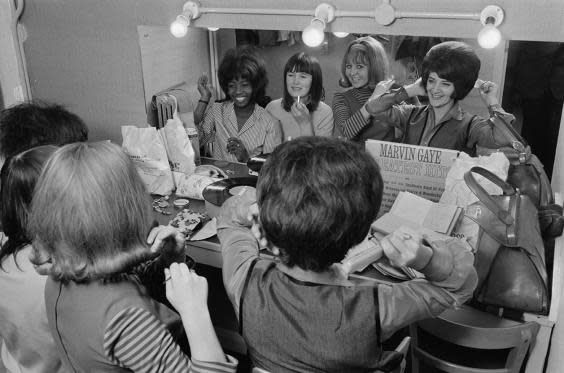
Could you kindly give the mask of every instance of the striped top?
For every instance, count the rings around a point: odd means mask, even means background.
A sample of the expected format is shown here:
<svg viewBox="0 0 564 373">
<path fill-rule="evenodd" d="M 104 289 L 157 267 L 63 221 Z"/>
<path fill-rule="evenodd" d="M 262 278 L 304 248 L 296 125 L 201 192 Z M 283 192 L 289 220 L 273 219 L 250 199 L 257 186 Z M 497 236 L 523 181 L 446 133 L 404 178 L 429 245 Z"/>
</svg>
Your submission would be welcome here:
<svg viewBox="0 0 564 373">
<path fill-rule="evenodd" d="M 353 88 L 343 92 L 339 92 L 335 93 L 332 105 L 335 129 L 347 138 L 350 139 L 357 135 L 370 121 L 370 119 L 365 119 L 360 111 L 361 108 L 372 94 L 374 90 L 367 86 L 360 88 Z"/>
<path fill-rule="evenodd" d="M 241 129 L 239 130 L 232 100 L 220 103 L 214 103 L 206 113 L 203 122 L 197 125 L 200 138 L 203 144 L 213 141 L 213 148 L 212 157 L 218 159 L 234 162 L 238 161 L 234 154 L 227 153 L 227 140 L 231 137 L 235 137 L 240 139 L 248 152 L 250 157 L 261 153 L 266 154 L 271 153 L 278 144 L 282 143 L 282 133 L 280 127 L 279 121 L 275 119 L 263 108 L 256 104 L 253 112 Z"/>
<path fill-rule="evenodd" d="M 119 312 L 110 322 L 105 330 L 103 342 L 104 351 L 108 359 L 118 365 L 138 372 L 235 372 L 235 360 L 229 357 L 230 362 L 226 363 L 212 362 L 206 362 L 195 360 L 191 360 L 181 352 L 179 346 L 173 341 L 172 337 L 161 322 L 152 314 L 146 310 L 140 308 L 130 307 Z"/>
<path fill-rule="evenodd" d="M 115 282 L 94 281 L 87 283 L 61 283 L 48 277 L 45 289 L 45 298 L 48 324 L 59 354 L 66 368 L 72 372 L 153 372 L 157 373 L 180 372 L 236 372 L 237 361 L 227 355 L 227 362 L 207 362 L 189 359 L 182 351 L 167 328 L 167 324 L 173 327 L 178 320 L 177 314 L 149 297 L 148 289 L 135 280 L 133 275 L 130 280 Z"/>
</svg>

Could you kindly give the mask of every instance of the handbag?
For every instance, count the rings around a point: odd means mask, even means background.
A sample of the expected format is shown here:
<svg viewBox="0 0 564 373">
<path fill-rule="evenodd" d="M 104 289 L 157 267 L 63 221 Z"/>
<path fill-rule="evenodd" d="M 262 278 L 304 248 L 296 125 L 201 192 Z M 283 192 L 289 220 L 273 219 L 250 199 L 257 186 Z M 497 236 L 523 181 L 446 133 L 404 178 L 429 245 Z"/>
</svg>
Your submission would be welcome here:
<svg viewBox="0 0 564 373">
<path fill-rule="evenodd" d="M 470 190 L 476 195 L 478 201 L 466 207 L 465 215 L 477 223 L 480 228 L 479 231 L 474 263 L 478 276 L 478 284 L 474 294 L 474 300 L 482 304 L 528 312 L 547 314 L 549 304 L 548 279 L 544 255 L 544 246 L 540 231 L 536 208 L 530 197 L 486 169 L 479 167 L 472 167 L 464 176 L 465 181 Z M 488 194 L 476 180 L 474 174 L 481 175 L 501 188 L 504 194 L 492 196 Z"/>
<path fill-rule="evenodd" d="M 562 207 L 554 203 L 554 196 L 549 179 L 540 160 L 532 153 L 530 147 L 525 140 L 513 127 L 497 116 L 493 115 L 489 120 L 492 124 L 494 135 L 494 139 L 501 137 L 502 139 L 501 143 L 505 143 L 509 142 L 512 146 L 507 146 L 496 149 L 489 149 L 477 146 L 477 155 L 488 155 L 496 151 L 501 151 L 506 155 L 510 162 L 510 167 L 508 173 L 507 182 L 520 190 L 522 194 L 528 195 L 538 209 L 541 232 L 543 238 L 548 239 L 556 237 L 562 234 L 564 227 L 564 218 L 562 214 Z"/>
</svg>

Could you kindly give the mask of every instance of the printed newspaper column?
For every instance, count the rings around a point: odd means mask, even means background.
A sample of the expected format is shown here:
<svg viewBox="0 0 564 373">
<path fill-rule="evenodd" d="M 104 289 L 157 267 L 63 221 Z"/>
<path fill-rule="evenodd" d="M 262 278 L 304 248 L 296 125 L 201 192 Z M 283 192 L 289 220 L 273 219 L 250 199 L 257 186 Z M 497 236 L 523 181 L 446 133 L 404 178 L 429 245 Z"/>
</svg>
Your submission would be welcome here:
<svg viewBox="0 0 564 373">
<path fill-rule="evenodd" d="M 400 191 L 408 191 L 434 202 L 438 202 L 445 188 L 445 181 L 447 174 L 459 152 L 454 150 L 404 144 L 375 140 L 367 140 L 364 147 L 375 159 L 379 165 L 384 182 L 383 198 L 379 216 L 389 211 Z"/>
</svg>

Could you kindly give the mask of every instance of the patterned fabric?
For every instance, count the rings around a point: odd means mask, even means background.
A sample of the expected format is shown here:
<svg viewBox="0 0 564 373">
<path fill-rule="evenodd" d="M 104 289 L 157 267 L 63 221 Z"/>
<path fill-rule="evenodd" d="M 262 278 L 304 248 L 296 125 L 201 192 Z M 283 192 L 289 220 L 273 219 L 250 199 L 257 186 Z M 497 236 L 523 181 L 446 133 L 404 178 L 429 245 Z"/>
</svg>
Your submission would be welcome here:
<svg viewBox="0 0 564 373">
<path fill-rule="evenodd" d="M 282 135 L 279 122 L 272 117 L 265 109 L 256 104 L 253 112 L 239 132 L 234 106 L 232 101 L 215 103 L 208 110 L 202 123 L 197 126 L 200 138 L 203 144 L 213 141 L 213 150 L 212 157 L 218 159 L 237 162 L 236 156 L 227 152 L 227 140 L 231 137 L 237 137 L 242 141 L 250 156 L 271 153 L 277 145 L 281 143 L 282 139 Z"/>
<path fill-rule="evenodd" d="M 283 139 L 287 141 L 289 137 L 293 139 L 298 137 L 301 135 L 299 125 L 291 113 L 284 110 L 282 106 L 282 99 L 279 99 L 272 101 L 266 106 L 266 110 L 275 118 L 279 120 L 283 131 Z M 313 135 L 318 136 L 333 136 L 333 113 L 330 107 L 323 102 L 319 102 L 317 109 L 312 114 L 312 119 Z"/>
<path fill-rule="evenodd" d="M 161 372 L 233 372 L 233 363 L 203 362 L 195 360 L 191 362 L 187 356 L 181 353 L 179 348 L 164 327 L 154 315 L 143 309 L 131 307 L 120 312 L 110 321 L 104 334 L 104 350 L 109 360 L 124 368 L 128 368 L 136 372 L 155 372 L 155 365 Z"/>
<path fill-rule="evenodd" d="M 353 88 L 343 92 L 339 92 L 334 95 L 333 108 L 335 119 L 335 124 L 341 134 L 346 138 L 355 141 L 361 142 L 367 139 L 374 139 L 388 141 L 394 141 L 394 130 L 392 126 L 387 125 L 385 121 L 371 117 L 366 120 L 360 110 L 372 94 L 373 89 L 366 87 L 358 89 Z"/>
</svg>

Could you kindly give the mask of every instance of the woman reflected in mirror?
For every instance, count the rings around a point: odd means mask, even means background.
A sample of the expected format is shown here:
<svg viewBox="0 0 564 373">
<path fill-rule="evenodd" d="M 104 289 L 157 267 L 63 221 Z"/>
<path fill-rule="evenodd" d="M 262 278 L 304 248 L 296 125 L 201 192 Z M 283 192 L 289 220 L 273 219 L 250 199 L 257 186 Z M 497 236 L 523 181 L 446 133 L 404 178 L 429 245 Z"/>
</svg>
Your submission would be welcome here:
<svg viewBox="0 0 564 373">
<path fill-rule="evenodd" d="M 394 134 L 393 129 L 381 125 L 377 125 L 372 117 L 366 110 L 364 104 L 371 97 L 376 86 L 380 82 L 390 78 L 390 68 L 386 51 L 380 42 L 368 35 L 351 41 L 348 46 L 341 63 L 341 78 L 338 84 L 342 87 L 350 89 L 335 94 L 332 105 L 335 124 L 335 134 L 359 142 L 369 138 L 392 141 Z"/>
<path fill-rule="evenodd" d="M 266 110 L 274 117 L 280 121 L 284 139 L 288 140 L 302 136 L 331 136 L 333 132 L 333 114 L 331 108 L 322 101 L 324 93 L 321 67 L 317 59 L 302 52 L 290 56 L 283 70 L 284 88 L 284 94 L 282 98 L 272 101 L 266 106 Z"/>
<path fill-rule="evenodd" d="M 268 81 L 264 61 L 255 50 L 249 47 L 241 47 L 228 50 L 220 63 L 218 74 L 219 83 L 226 96 L 226 100 L 222 102 L 214 102 L 202 116 L 202 110 L 195 110 L 195 121 L 203 144 L 213 143 L 212 158 L 236 162 L 245 162 L 252 156 L 264 153 L 270 153 L 282 140 L 282 136 L 279 123 L 260 105 L 266 99 L 265 91 Z M 207 105 L 211 96 L 205 86 L 205 79 L 200 78 L 198 86 L 201 96 L 198 106 Z"/>
<path fill-rule="evenodd" d="M 478 79 L 481 63 L 474 50 L 467 44 L 457 41 L 448 41 L 433 46 L 424 57 L 422 65 L 422 76 L 415 82 L 396 89 L 392 89 L 393 80 L 380 82 L 367 102 L 363 107 L 370 115 L 387 123 L 382 129 L 394 128 L 396 135 L 396 141 L 408 144 L 428 146 L 463 151 L 472 156 L 476 156 L 478 148 L 496 149 L 509 144 L 510 140 L 499 131 L 490 117 L 494 117 L 510 125 L 516 118 L 502 109 L 498 101 L 498 87 L 495 83 Z M 473 88 L 477 89 L 483 102 L 489 110 L 489 117 L 485 118 L 466 112 L 460 104 Z M 429 103 L 425 105 L 408 105 L 401 102 L 417 96 L 427 96 Z"/>
</svg>

